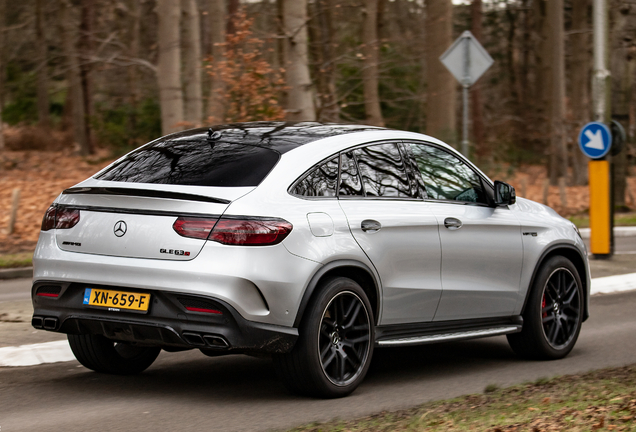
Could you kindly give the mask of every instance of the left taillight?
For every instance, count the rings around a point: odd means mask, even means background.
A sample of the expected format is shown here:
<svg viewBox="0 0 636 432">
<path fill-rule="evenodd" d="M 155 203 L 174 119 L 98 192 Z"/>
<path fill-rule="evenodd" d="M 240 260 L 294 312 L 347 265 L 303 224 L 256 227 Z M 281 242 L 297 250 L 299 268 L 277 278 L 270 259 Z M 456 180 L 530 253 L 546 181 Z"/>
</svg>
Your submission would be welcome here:
<svg viewBox="0 0 636 432">
<path fill-rule="evenodd" d="M 43 231 L 47 231 L 53 229 L 69 229 L 77 225 L 80 219 L 80 210 L 76 209 L 55 206 L 51 206 L 46 212 L 43 218 L 41 229 Z"/>
</svg>

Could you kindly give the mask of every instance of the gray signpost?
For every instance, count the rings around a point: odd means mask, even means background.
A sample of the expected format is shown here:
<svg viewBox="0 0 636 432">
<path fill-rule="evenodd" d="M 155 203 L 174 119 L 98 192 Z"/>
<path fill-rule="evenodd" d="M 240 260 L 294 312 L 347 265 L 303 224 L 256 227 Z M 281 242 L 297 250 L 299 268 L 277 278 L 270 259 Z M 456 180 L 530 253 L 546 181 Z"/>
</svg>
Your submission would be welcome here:
<svg viewBox="0 0 636 432">
<path fill-rule="evenodd" d="M 468 142 L 468 90 L 483 74 L 492 65 L 494 61 L 488 53 L 470 31 L 465 31 L 446 51 L 439 59 L 456 79 L 462 84 L 463 88 L 462 96 L 463 102 L 463 125 L 462 146 L 461 151 L 467 158 L 469 153 Z"/>
</svg>

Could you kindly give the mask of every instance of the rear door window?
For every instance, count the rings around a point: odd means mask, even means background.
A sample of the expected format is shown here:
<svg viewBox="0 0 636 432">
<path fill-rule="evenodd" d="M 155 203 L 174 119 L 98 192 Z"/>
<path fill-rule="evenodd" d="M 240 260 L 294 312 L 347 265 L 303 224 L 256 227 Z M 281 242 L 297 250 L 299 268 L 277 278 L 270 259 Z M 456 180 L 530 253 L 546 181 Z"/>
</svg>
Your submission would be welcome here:
<svg viewBox="0 0 636 432">
<path fill-rule="evenodd" d="M 392 143 L 383 143 L 355 149 L 354 152 L 362 179 L 366 196 L 371 197 L 408 198 L 413 197 L 410 182 L 399 150 L 396 144 Z"/>
</svg>

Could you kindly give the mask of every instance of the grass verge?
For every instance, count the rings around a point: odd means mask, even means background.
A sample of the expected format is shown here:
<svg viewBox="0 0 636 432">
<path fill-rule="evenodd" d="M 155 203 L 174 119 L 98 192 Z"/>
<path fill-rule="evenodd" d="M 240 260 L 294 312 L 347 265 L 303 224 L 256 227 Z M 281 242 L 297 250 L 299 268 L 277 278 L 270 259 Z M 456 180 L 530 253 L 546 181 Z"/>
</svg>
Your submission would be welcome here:
<svg viewBox="0 0 636 432">
<path fill-rule="evenodd" d="M 622 214 L 618 213 L 615 213 L 614 220 L 614 226 L 636 226 L 636 213 L 626 213 Z M 589 216 L 585 215 L 575 215 L 570 217 L 569 216 L 569 220 L 575 224 L 579 228 L 589 228 Z"/>
<path fill-rule="evenodd" d="M 428 403 L 413 409 L 394 412 L 385 412 L 368 417 L 350 421 L 337 421 L 321 424 L 312 424 L 294 429 L 293 432 L 380 431 L 474 431 L 508 432 L 517 431 L 594 431 L 599 430 L 636 431 L 636 365 L 624 367 L 605 369 L 579 375 L 570 375 L 523 384 L 499 390 L 494 384 L 486 387 L 485 394 L 470 395 L 450 400 Z"/>
<path fill-rule="evenodd" d="M 23 253 L 12 254 L 6 255 L 0 255 L 0 269 L 7 268 L 11 268 L 28 267 L 32 266 L 32 260 L 33 252 L 25 252 Z"/>
</svg>

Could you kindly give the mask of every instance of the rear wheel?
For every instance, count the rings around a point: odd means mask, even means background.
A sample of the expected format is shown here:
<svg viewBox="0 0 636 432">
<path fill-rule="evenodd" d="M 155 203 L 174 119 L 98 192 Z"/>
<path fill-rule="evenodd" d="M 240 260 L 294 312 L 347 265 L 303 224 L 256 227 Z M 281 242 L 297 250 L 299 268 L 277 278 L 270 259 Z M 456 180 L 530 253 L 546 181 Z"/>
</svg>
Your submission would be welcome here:
<svg viewBox="0 0 636 432">
<path fill-rule="evenodd" d="M 539 270 L 523 315 L 524 321 L 522 332 L 508 335 L 508 341 L 515 352 L 523 357 L 537 359 L 556 359 L 565 357 L 574 347 L 581 328 L 583 312 L 583 297 L 582 284 L 576 268 L 569 260 L 561 256 L 556 256 L 549 259 Z"/>
<path fill-rule="evenodd" d="M 115 342 L 101 335 L 95 335 L 91 334 L 83 335 L 77 335 L 69 334 L 68 339 L 71 349 L 79 362 L 86 367 L 97 372 L 122 375 L 127 375 L 140 373 L 149 367 L 155 360 L 160 353 L 161 349 L 157 347 L 145 347 L 122 342 Z"/>
<path fill-rule="evenodd" d="M 312 396 L 333 398 L 346 396 L 355 390 L 362 381 L 368 370 L 373 351 L 374 335 L 374 326 L 370 304 L 362 288 L 353 280 L 343 277 L 330 280 L 324 284 L 308 307 L 307 313 L 299 329 L 299 338 L 291 353 L 275 356 L 274 360 L 279 374 L 286 385 L 293 392 Z"/>
</svg>

